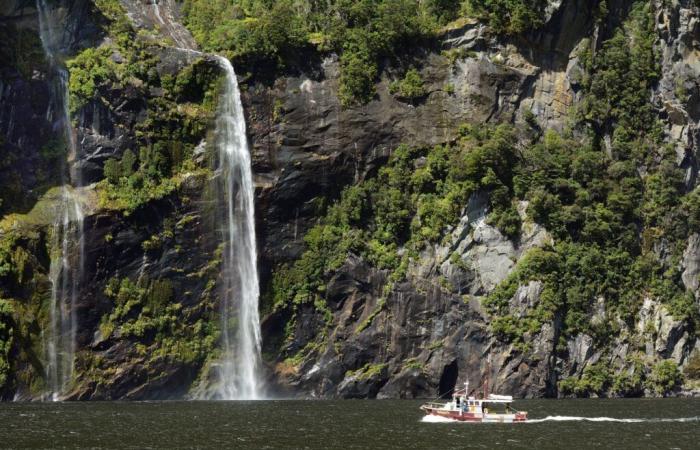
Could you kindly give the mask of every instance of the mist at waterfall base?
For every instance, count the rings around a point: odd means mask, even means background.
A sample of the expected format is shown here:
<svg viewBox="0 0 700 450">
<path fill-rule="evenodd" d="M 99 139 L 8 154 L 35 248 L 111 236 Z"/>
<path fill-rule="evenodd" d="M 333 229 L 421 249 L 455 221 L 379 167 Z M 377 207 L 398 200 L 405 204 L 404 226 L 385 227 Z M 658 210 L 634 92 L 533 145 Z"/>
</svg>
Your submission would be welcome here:
<svg viewBox="0 0 700 450">
<path fill-rule="evenodd" d="M 619 449 L 696 449 L 700 436 L 700 399 L 691 399 L 533 400 L 517 401 L 515 407 L 528 411 L 533 423 L 511 424 L 426 423 L 419 408 L 421 402 L 412 400 L 270 401 L 240 402 L 131 402 L 17 403 L 5 405 L 0 411 L 0 441 L 3 447 L 16 448 L 134 448 L 337 449 L 391 448 L 414 449 L 458 449 L 469 448 L 558 449 L 612 448 Z M 582 421 L 582 417 L 597 418 L 597 421 Z"/>
</svg>

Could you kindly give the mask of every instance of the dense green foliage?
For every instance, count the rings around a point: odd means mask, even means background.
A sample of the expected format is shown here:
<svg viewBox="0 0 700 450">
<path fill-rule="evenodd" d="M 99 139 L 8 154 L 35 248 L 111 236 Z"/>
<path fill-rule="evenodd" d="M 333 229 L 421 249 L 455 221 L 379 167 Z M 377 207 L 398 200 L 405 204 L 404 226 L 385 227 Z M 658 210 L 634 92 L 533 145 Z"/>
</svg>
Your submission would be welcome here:
<svg viewBox="0 0 700 450">
<path fill-rule="evenodd" d="M 113 303 L 113 309 L 102 317 L 100 328 L 103 338 L 108 339 L 113 333 L 136 342 L 136 350 L 140 356 L 146 356 L 150 359 L 165 357 L 172 358 L 183 363 L 201 365 L 208 356 L 215 350 L 219 332 L 212 322 L 201 317 L 197 320 L 190 316 L 195 313 L 183 307 L 181 303 L 175 301 L 174 287 L 169 280 L 142 280 L 137 285 L 127 278 L 122 279 L 112 278 L 105 288 L 105 294 Z"/>
<path fill-rule="evenodd" d="M 96 89 L 104 83 L 111 82 L 116 82 L 124 79 L 126 75 L 123 70 L 123 65 L 116 64 L 111 58 L 114 48 L 108 45 L 95 48 L 88 48 L 79 54 L 69 62 L 68 66 L 70 73 L 69 89 L 70 91 L 70 105 L 72 114 L 81 109 L 88 102 L 95 97 Z"/>
<path fill-rule="evenodd" d="M 634 330 L 644 297 L 659 300 L 676 319 L 685 321 L 693 334 L 700 316 L 692 293 L 685 290 L 678 265 L 690 233 L 700 231 L 700 194 L 696 191 L 686 193 L 681 170 L 676 166 L 674 150 L 664 143 L 655 112 L 648 99 L 660 73 L 655 52 L 652 14 L 647 4 L 641 2 L 633 8 L 626 23 L 594 55 L 584 51 L 583 100 L 571 116 L 576 133 L 547 131 L 528 142 L 532 135 L 504 125 L 497 127 L 463 127 L 460 142 L 427 150 L 400 146 L 377 175 L 345 190 L 320 223 L 306 235 L 307 251 L 292 266 L 278 269 L 272 287 L 277 308 L 295 302 L 323 300 L 327 280 L 353 252 L 378 268 L 390 271 L 390 281 L 404 278 L 411 259 L 426 242 L 439 242 L 458 218 L 469 197 L 480 190 L 490 194 L 490 222 L 516 242 L 521 231 L 521 218 L 515 207 L 516 201 L 528 201 L 527 217 L 545 226 L 555 239 L 552 245 L 531 250 L 518 263 L 514 271 L 483 301 L 497 337 L 528 353 L 532 340 L 547 323 L 562 323 L 556 350 L 564 356 L 568 340 L 582 333 L 592 336 L 596 347 L 605 349 L 625 329 Z M 669 361 L 652 366 L 653 361 L 635 354 L 626 364 L 635 368 L 631 373 L 602 363 L 587 367 L 581 376 L 562 380 L 561 392 L 576 395 L 637 395 L 646 389 L 665 395 L 682 381 L 678 371 Z M 536 280 L 543 284 L 538 303 L 518 312 L 510 302 L 519 287 Z M 398 93 L 401 81 L 393 87 Z M 409 86 L 420 86 L 416 79 Z"/>
<path fill-rule="evenodd" d="M 422 79 L 419 72 L 415 69 L 409 69 L 406 73 L 403 79 L 392 82 L 389 88 L 389 92 L 395 95 L 399 98 L 411 101 L 424 97 L 427 93 L 424 87 Z"/>
<path fill-rule="evenodd" d="M 594 395 L 602 396 L 610 394 L 617 396 L 637 396 L 642 394 L 646 389 L 657 395 L 663 396 L 673 392 L 683 383 L 683 376 L 674 360 L 662 360 L 652 366 L 650 371 L 646 370 L 642 355 L 631 357 L 629 370 L 625 370 L 615 374 L 613 368 L 610 364 L 600 361 L 585 368 L 580 378 L 570 377 L 559 382 L 559 389 L 563 395 L 589 396 Z"/>
<path fill-rule="evenodd" d="M 697 191 L 684 196 L 683 173 L 675 164 L 675 153 L 661 142 L 659 128 L 649 101 L 649 93 L 658 76 L 652 33 L 653 21 L 647 7 L 639 5 L 632 12 L 628 21 L 594 56 L 587 54 L 587 71 L 583 81 L 585 97 L 575 116 L 582 123 L 590 125 L 593 138 L 583 145 L 570 138 L 547 133 L 542 141 L 525 149 L 514 183 L 516 195 L 530 201 L 529 214 L 553 233 L 556 244 L 553 248 L 532 251 L 520 261 L 515 271 L 487 298 L 485 305 L 494 316 L 492 327 L 500 337 L 526 350 L 530 339 L 542 325 L 559 317 L 564 318 L 559 350 L 564 351 L 566 338 L 583 332 L 593 336 L 599 346 L 608 343 L 621 331 L 619 324 L 608 318 L 619 317 L 633 330 L 643 299 L 648 296 L 660 300 L 676 318 L 687 320 L 693 331 L 698 324 L 698 311 L 693 294 L 685 291 L 680 275 L 679 262 L 689 233 L 697 231 Z M 645 369 L 639 367 L 634 377 L 624 373 L 614 376 L 607 366 L 593 366 L 586 369 L 580 379 L 570 378 L 560 385 L 561 392 L 579 395 L 597 393 L 638 394 L 642 389 Z M 539 304 L 522 315 L 510 311 L 509 303 L 518 287 L 529 280 L 541 280 L 544 284 Z M 669 362 L 654 367 L 644 386 L 659 394 L 668 392 L 679 381 Z M 603 149 L 602 133 L 612 134 L 610 149 Z M 660 245 L 667 249 L 663 260 L 655 250 Z M 592 319 L 595 311 L 599 311 L 601 300 L 605 315 Z M 646 167 L 646 173 L 641 174 L 636 167 Z"/>
<path fill-rule="evenodd" d="M 10 354 L 13 344 L 12 317 L 13 309 L 11 303 L 5 299 L 0 299 L 0 391 L 1 393 L 11 373 Z"/>
<path fill-rule="evenodd" d="M 700 380 L 700 351 L 695 351 L 691 356 L 685 368 L 684 373 L 686 378 L 693 380 Z"/>
<path fill-rule="evenodd" d="M 0 49 L 0 80 L 15 74 L 8 71 L 15 71 L 21 76 L 27 79 L 31 77 L 33 71 L 45 66 L 45 57 L 40 38 L 37 32 L 23 28 L 18 28 L 10 23 L 0 26 L 0 42 L 4 42 Z"/>
<path fill-rule="evenodd" d="M 113 0 L 103 0 L 96 3 L 104 18 L 106 29 L 113 39 L 108 43 L 96 48 L 86 48 L 68 63 L 70 74 L 70 109 L 75 113 L 91 102 L 101 103 L 105 108 L 112 108 L 108 94 L 111 90 L 131 88 L 147 101 L 147 117 L 136 126 L 137 148 L 125 151 L 120 160 L 110 159 L 104 165 L 105 181 L 101 183 L 100 199 L 103 206 L 125 210 L 128 214 L 149 200 L 161 198 L 173 192 L 178 186 L 181 174 L 195 170 L 191 157 L 195 147 L 203 138 L 214 115 L 219 72 L 215 65 L 201 58 L 174 75 L 160 74 L 156 68 L 159 61 L 157 54 L 158 44 L 137 35 L 131 26 L 121 5 Z M 155 96 L 151 94 L 152 88 L 158 88 L 161 94 Z"/>
<path fill-rule="evenodd" d="M 659 395 L 664 395 L 672 391 L 682 384 L 683 380 L 683 377 L 676 362 L 672 360 L 665 360 L 655 364 L 647 381 L 647 387 Z"/>
<path fill-rule="evenodd" d="M 339 202 L 331 206 L 321 224 L 311 229 L 306 237 L 307 251 L 292 267 L 278 271 L 274 282 L 275 303 L 280 306 L 290 301 L 298 302 L 309 301 L 322 296 L 327 276 L 341 266 L 350 252 L 363 256 L 376 267 L 393 271 L 392 280 L 401 280 L 405 275 L 409 256 L 422 248 L 427 242 L 436 241 L 442 237 L 447 226 L 455 222 L 470 195 L 481 190 L 491 192 L 492 221 L 507 234 L 515 234 L 519 228 L 519 217 L 511 200 L 512 190 L 510 182 L 516 157 L 516 136 L 508 126 L 502 126 L 494 129 L 463 127 L 461 141 L 455 145 L 439 146 L 428 150 L 401 146 L 394 151 L 387 165 L 381 168 L 377 176 L 358 185 L 345 189 Z M 400 256 L 398 251 L 402 246 L 410 251 Z"/>
<path fill-rule="evenodd" d="M 492 0 L 482 1 L 464 0 L 335 0 L 324 2 L 310 0 L 186 0 L 184 5 L 185 23 L 205 50 L 221 52 L 225 51 L 238 63 L 251 69 L 262 60 L 282 66 L 294 62 L 300 51 L 313 49 L 320 52 L 334 52 L 340 55 L 341 68 L 339 97 L 343 105 L 361 104 L 371 100 L 375 93 L 375 81 L 385 60 L 409 49 L 411 45 L 435 38 L 443 26 L 456 19 L 467 16 L 483 19 L 499 34 L 518 34 L 538 27 L 543 24 L 547 0 Z M 421 96 L 408 94 L 404 97 L 411 99 Z"/>
<path fill-rule="evenodd" d="M 407 49 L 413 44 L 434 38 L 444 25 L 462 16 L 470 16 L 486 20 L 496 32 L 502 34 L 518 34 L 538 27 L 544 23 L 546 0 L 492 0 L 482 1 L 464 0 L 336 0 L 325 2 L 310 0 L 186 0 L 183 8 L 187 25 L 199 43 L 208 51 L 227 51 L 232 58 L 250 67 L 262 60 L 282 65 L 295 58 L 301 49 L 315 49 L 321 52 L 334 52 L 340 55 L 341 74 L 339 96 L 344 105 L 368 102 L 375 94 L 374 84 L 382 61 Z"/>
<path fill-rule="evenodd" d="M 585 368 L 580 378 L 572 377 L 564 379 L 559 382 L 559 390 L 564 395 L 587 396 L 604 396 L 610 394 L 614 396 L 640 396 L 646 387 L 654 390 L 655 382 L 648 378 L 642 356 L 634 354 L 628 361 L 630 368 L 616 374 L 611 364 L 600 361 Z"/>
<path fill-rule="evenodd" d="M 543 23 L 545 15 L 545 9 L 549 3 L 548 0 L 466 0 L 463 5 L 464 10 L 468 15 L 484 19 L 496 32 L 506 34 L 519 34 L 540 27 Z"/>
<path fill-rule="evenodd" d="M 650 89 L 656 80 L 658 70 L 653 47 L 653 21 L 647 7 L 637 6 L 623 30 L 617 32 L 594 57 L 588 54 L 587 73 L 584 81 L 585 97 L 577 116 L 593 126 L 594 138 L 589 146 L 548 133 L 542 142 L 524 151 L 523 165 L 514 182 L 517 195 L 529 200 L 531 216 L 553 233 L 557 242 L 551 265 L 540 275 L 521 266 L 486 302 L 499 316 L 494 327 L 510 339 L 520 339 L 526 329 L 535 330 L 543 320 L 536 320 L 528 325 L 507 315 L 507 300 L 515 287 L 526 279 L 551 277 L 545 288 L 553 302 L 548 308 L 550 313 L 565 312 L 567 333 L 587 331 L 605 338 L 605 334 L 615 332 L 607 326 L 594 331 L 588 318 L 594 299 L 604 297 L 608 314 L 616 313 L 631 325 L 645 294 L 661 299 L 677 318 L 698 318 L 692 295 L 685 292 L 676 261 L 680 258 L 687 234 L 697 226 L 696 192 L 684 197 L 682 171 L 675 166 L 675 153 L 661 143 L 656 120 L 648 102 Z M 664 262 L 651 250 L 656 242 L 662 242 L 669 247 L 673 259 Z M 609 153 L 601 148 L 600 132 L 611 132 L 613 137 Z M 647 176 L 640 176 L 637 166 L 647 166 Z M 526 258 L 520 266 L 530 262 Z"/>
<path fill-rule="evenodd" d="M 39 392 L 43 383 L 43 368 L 41 362 L 41 330 L 45 329 L 48 319 L 48 312 L 44 307 L 43 301 L 46 297 L 46 291 L 42 284 L 45 279 L 41 273 L 40 263 L 36 260 L 37 248 L 43 244 L 39 233 L 25 231 L 21 233 L 0 229 L 0 399 L 20 382 L 35 392 Z"/>
<path fill-rule="evenodd" d="M 368 102 L 374 95 L 374 85 L 382 59 L 401 51 L 409 44 L 435 35 L 440 25 L 456 17 L 459 7 L 459 1 L 432 0 L 419 2 L 408 0 L 367 0 L 357 1 L 341 0 L 329 2 L 281 0 L 274 1 L 268 0 L 186 0 L 184 9 L 187 24 L 197 40 L 207 51 L 227 51 L 232 58 L 249 66 L 261 60 L 283 65 L 303 49 L 315 49 L 322 52 L 335 52 L 340 54 L 341 74 L 339 96 L 344 105 Z"/>
</svg>

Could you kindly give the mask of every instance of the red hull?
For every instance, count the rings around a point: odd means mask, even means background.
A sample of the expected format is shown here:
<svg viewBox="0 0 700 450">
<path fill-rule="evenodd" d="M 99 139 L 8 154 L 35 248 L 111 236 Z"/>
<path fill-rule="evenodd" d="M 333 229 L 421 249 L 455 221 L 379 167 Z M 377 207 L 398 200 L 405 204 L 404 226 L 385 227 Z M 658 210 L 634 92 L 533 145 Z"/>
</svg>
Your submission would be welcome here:
<svg viewBox="0 0 700 450">
<path fill-rule="evenodd" d="M 442 410 L 437 408 L 423 407 L 422 409 L 428 414 L 458 421 L 469 422 L 501 422 L 505 423 L 526 422 L 527 420 L 527 414 L 519 412 L 514 414 L 486 414 L 467 412 Z"/>
</svg>

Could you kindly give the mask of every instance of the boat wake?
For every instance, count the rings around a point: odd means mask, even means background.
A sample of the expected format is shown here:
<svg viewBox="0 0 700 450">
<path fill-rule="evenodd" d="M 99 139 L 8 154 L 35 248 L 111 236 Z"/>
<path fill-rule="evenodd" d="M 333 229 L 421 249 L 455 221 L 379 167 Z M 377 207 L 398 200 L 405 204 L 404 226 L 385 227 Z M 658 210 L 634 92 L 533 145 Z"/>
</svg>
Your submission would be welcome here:
<svg viewBox="0 0 700 450">
<path fill-rule="evenodd" d="M 539 419 L 528 419 L 525 423 L 561 422 L 603 422 L 624 423 L 679 422 L 700 422 L 700 416 L 681 418 L 623 418 L 601 417 L 565 416 L 549 416 Z M 470 423 L 434 415 L 426 415 L 420 420 L 424 423 Z"/>
<path fill-rule="evenodd" d="M 425 423 L 452 423 L 459 422 L 459 421 L 445 417 L 428 414 L 423 417 L 421 421 Z"/>
<path fill-rule="evenodd" d="M 629 423 L 667 422 L 700 422 L 700 416 L 683 418 L 622 418 L 600 417 L 563 416 L 548 416 L 541 419 L 531 419 L 526 422 L 529 423 L 558 422 L 580 421 L 595 422 L 606 422 Z"/>
</svg>

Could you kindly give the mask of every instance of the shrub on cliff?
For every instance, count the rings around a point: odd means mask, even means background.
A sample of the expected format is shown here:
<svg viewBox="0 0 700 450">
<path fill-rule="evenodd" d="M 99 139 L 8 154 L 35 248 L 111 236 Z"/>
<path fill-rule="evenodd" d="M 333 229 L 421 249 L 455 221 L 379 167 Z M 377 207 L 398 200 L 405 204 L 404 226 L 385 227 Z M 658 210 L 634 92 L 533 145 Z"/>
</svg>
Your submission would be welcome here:
<svg viewBox="0 0 700 450">
<path fill-rule="evenodd" d="M 68 62 L 68 66 L 70 73 L 69 89 L 70 95 L 70 103 L 71 113 L 73 114 L 94 98 L 97 88 L 104 83 L 110 81 L 117 82 L 123 75 L 123 71 L 111 58 L 115 48 L 109 45 L 106 45 L 95 48 L 88 48 L 81 52 L 74 58 Z"/>
<path fill-rule="evenodd" d="M 12 316 L 14 311 L 10 301 L 0 298 L 0 393 L 1 395 L 11 373 L 10 354 L 13 343 Z"/>
<path fill-rule="evenodd" d="M 693 380 L 700 380 L 700 350 L 698 350 L 693 353 L 688 362 L 684 370 L 684 375 L 685 373 L 686 378 Z"/>
<path fill-rule="evenodd" d="M 233 2 L 201 0 L 186 0 L 184 4 L 185 22 L 199 43 L 208 51 L 228 52 L 235 60 L 250 64 L 261 61 L 270 61 L 279 66 L 284 66 L 298 58 L 299 50 L 315 48 L 322 53 L 334 52 L 339 55 L 341 69 L 339 97 L 343 105 L 363 104 L 371 100 L 375 93 L 375 82 L 380 70 L 381 60 L 401 52 L 412 43 L 434 36 L 440 25 L 455 18 L 459 9 L 459 2 L 451 0 L 434 0 L 417 2 L 412 0 L 347 1 L 322 2 L 280 0 L 271 2 L 259 0 Z"/>
<path fill-rule="evenodd" d="M 549 2 L 546 0 L 465 0 L 463 3 L 463 10 L 465 14 L 479 18 L 487 21 L 493 30 L 501 34 L 519 34 L 540 27 L 543 23 L 545 15 L 545 10 Z"/>
<path fill-rule="evenodd" d="M 683 376 L 678 367 L 677 363 L 672 360 L 665 360 L 656 364 L 652 369 L 650 376 L 647 378 L 646 387 L 659 395 L 665 395 L 671 392 L 683 383 Z"/>
<path fill-rule="evenodd" d="M 462 207 L 472 193 L 481 190 L 495 192 L 491 204 L 495 218 L 510 214 L 512 190 L 511 186 L 512 168 L 517 157 L 514 145 L 516 137 L 512 127 L 504 125 L 498 127 L 464 128 L 461 143 L 424 149 L 402 145 L 395 149 L 388 163 L 380 169 L 377 175 L 343 191 L 338 201 L 330 207 L 321 222 L 307 233 L 305 240 L 307 247 L 301 258 L 289 267 L 278 268 L 274 275 L 272 298 L 278 308 L 322 298 L 329 276 L 343 265 L 350 253 L 360 255 L 375 267 L 389 271 L 392 281 L 404 279 L 409 255 L 442 237 L 447 227 L 459 219 Z M 508 222 L 498 219 L 495 225 Z"/>
<path fill-rule="evenodd" d="M 389 87 L 389 92 L 397 96 L 397 97 L 411 101 L 418 99 L 426 95 L 426 90 L 424 86 L 422 78 L 417 70 L 413 68 L 407 71 L 403 79 L 392 82 Z"/>
<path fill-rule="evenodd" d="M 589 396 L 593 394 L 598 395 L 604 395 L 612 383 L 613 379 L 609 365 L 603 362 L 600 362 L 587 366 L 584 370 L 581 378 L 572 377 L 559 381 L 559 389 L 563 395 Z"/>
<path fill-rule="evenodd" d="M 2 66 L 0 69 L 0 79 L 8 75 L 7 71 L 14 69 L 24 78 L 30 78 L 33 71 L 45 67 L 46 63 L 45 56 L 40 38 L 37 32 L 23 28 L 18 28 L 9 22 L 0 27 L 0 42 L 4 42 L 0 49 L 0 61 L 2 61 Z"/>
<path fill-rule="evenodd" d="M 104 293 L 112 303 L 112 309 L 102 316 L 99 327 L 104 338 L 108 338 L 113 332 L 118 331 L 120 336 L 135 343 L 132 354 L 136 353 L 138 358 L 145 358 L 147 364 L 163 357 L 168 357 L 184 363 L 201 363 L 214 350 L 219 332 L 210 317 L 190 317 L 191 311 L 176 300 L 173 284 L 170 280 L 164 279 L 150 281 L 143 279 L 136 283 L 127 278 L 112 278 L 106 285 Z"/>
</svg>

